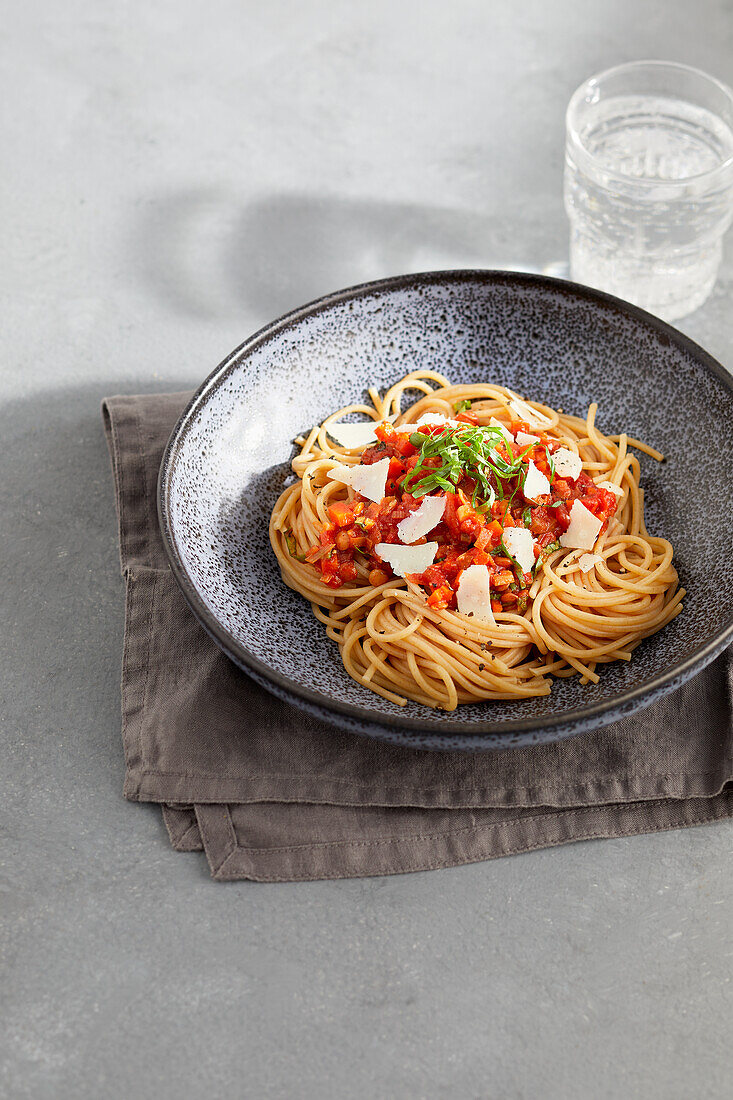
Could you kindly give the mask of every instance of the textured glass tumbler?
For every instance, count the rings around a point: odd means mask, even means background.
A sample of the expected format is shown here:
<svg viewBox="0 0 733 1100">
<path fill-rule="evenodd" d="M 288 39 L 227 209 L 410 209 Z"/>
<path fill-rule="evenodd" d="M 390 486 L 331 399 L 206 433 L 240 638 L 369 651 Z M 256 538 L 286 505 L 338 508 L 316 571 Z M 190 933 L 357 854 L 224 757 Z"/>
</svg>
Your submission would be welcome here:
<svg viewBox="0 0 733 1100">
<path fill-rule="evenodd" d="M 573 95 L 567 108 L 564 201 L 570 224 L 570 278 L 624 298 L 669 321 L 692 312 L 706 300 L 715 283 L 722 254 L 722 239 L 733 215 L 733 93 L 727 86 L 695 69 L 656 60 L 624 64 L 588 79 Z"/>
</svg>

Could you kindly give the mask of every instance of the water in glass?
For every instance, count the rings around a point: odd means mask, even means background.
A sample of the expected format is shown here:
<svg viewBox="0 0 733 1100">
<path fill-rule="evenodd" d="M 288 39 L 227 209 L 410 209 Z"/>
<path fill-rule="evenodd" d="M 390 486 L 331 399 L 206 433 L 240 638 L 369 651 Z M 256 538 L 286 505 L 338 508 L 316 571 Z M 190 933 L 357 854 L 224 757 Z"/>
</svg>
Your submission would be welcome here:
<svg viewBox="0 0 733 1100">
<path fill-rule="evenodd" d="M 571 224 L 571 278 L 628 299 L 670 321 L 687 314 L 704 302 L 714 285 L 721 257 L 722 236 L 731 220 L 733 196 L 729 174 L 715 175 L 715 171 L 733 156 L 733 130 L 715 113 L 684 100 L 654 95 L 617 95 L 598 102 L 577 131 L 583 151 L 568 141 L 565 174 L 565 205 Z"/>
</svg>

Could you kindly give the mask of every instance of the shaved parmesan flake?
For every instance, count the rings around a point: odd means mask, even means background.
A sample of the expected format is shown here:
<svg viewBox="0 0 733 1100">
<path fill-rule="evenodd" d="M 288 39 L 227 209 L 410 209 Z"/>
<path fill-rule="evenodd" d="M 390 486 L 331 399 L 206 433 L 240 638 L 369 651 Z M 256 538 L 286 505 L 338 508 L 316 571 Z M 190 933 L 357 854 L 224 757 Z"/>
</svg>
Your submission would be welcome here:
<svg viewBox="0 0 733 1100">
<path fill-rule="evenodd" d="M 610 481 L 604 481 L 599 483 L 598 482 L 598 487 L 613 493 L 619 498 L 624 495 L 624 489 L 616 485 Z"/>
<path fill-rule="evenodd" d="M 505 425 L 500 422 L 497 418 L 493 417 L 489 420 L 488 426 L 498 429 L 508 443 L 514 443 L 514 438 Z"/>
<path fill-rule="evenodd" d="M 534 545 L 535 541 L 529 529 L 516 527 L 503 530 L 503 541 L 506 549 L 525 573 L 531 572 L 535 564 Z"/>
<path fill-rule="evenodd" d="M 552 426 L 553 421 L 544 414 L 535 409 L 519 397 L 515 395 L 509 403 L 509 407 L 516 416 L 518 420 L 523 421 L 534 427 L 544 428 Z"/>
<path fill-rule="evenodd" d="M 375 503 L 380 503 L 384 497 L 390 459 L 386 458 L 372 465 L 359 465 L 351 467 L 343 466 L 337 466 L 328 472 L 328 478 L 351 486 L 354 490 Z"/>
<path fill-rule="evenodd" d="M 602 521 L 594 516 L 580 501 L 574 500 L 570 512 L 570 524 L 567 531 L 560 536 L 559 541 L 562 547 L 588 550 L 592 550 L 602 526 Z"/>
<path fill-rule="evenodd" d="M 438 547 L 438 542 L 430 542 L 417 546 L 403 546 L 395 544 L 378 543 L 375 548 L 377 554 L 383 561 L 388 562 L 395 574 L 403 578 L 410 574 L 421 574 L 433 563 Z"/>
<path fill-rule="evenodd" d="M 457 591 L 457 607 L 460 614 L 473 617 L 476 621 L 495 623 L 490 600 L 489 572 L 485 565 L 473 564 L 463 571 L 460 576 Z"/>
<path fill-rule="evenodd" d="M 587 573 L 595 566 L 602 563 L 604 560 L 601 555 L 596 554 L 584 553 L 578 560 L 578 565 L 582 573 Z"/>
<path fill-rule="evenodd" d="M 520 431 L 517 431 L 515 439 L 518 444 L 523 447 L 540 442 L 540 438 L 531 434 Z"/>
<path fill-rule="evenodd" d="M 536 500 L 538 496 L 551 493 L 551 488 L 550 483 L 546 476 L 537 468 L 533 461 L 530 460 L 522 489 L 525 498 L 532 500 Z"/>
<path fill-rule="evenodd" d="M 423 498 L 418 508 L 400 522 L 397 526 L 398 535 L 402 543 L 411 544 L 429 533 L 442 519 L 446 503 L 445 495 L 439 496 L 427 496 Z"/>
<path fill-rule="evenodd" d="M 339 445 L 351 449 L 361 448 L 376 440 L 375 430 L 379 422 L 368 421 L 356 423 L 345 423 L 337 422 L 327 425 L 326 431 Z"/>
<path fill-rule="evenodd" d="M 582 471 L 582 460 L 579 455 L 567 448 L 561 448 L 552 455 L 556 473 L 564 478 L 570 478 L 575 481 Z"/>
<path fill-rule="evenodd" d="M 442 426 L 464 428 L 473 426 L 467 423 L 446 417 L 439 413 L 427 413 L 422 415 L 414 425 L 409 425 L 397 428 L 397 430 L 405 430 L 408 428 L 417 428 L 425 426 Z"/>
</svg>

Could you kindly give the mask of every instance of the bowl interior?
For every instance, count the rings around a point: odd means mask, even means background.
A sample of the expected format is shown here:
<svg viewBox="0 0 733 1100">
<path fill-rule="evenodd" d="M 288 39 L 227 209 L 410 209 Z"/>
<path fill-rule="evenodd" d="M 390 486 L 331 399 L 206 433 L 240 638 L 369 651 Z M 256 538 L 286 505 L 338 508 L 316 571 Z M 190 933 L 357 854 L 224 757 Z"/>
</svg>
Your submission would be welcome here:
<svg viewBox="0 0 733 1100">
<path fill-rule="evenodd" d="M 235 659 L 282 693 L 342 712 L 351 727 L 372 720 L 403 731 L 441 736 L 557 729 L 590 710 L 598 717 L 586 725 L 597 725 L 630 690 L 656 689 L 730 629 L 733 618 L 733 560 L 730 531 L 733 490 L 729 463 L 733 394 L 722 372 L 702 351 L 663 324 L 613 300 L 562 282 L 512 274 L 447 273 L 394 280 L 335 296 L 276 323 L 244 345 L 210 377 L 183 418 L 167 454 L 162 483 L 162 511 L 177 573 L 202 620 Z M 402 708 L 367 691 L 345 674 L 336 648 L 312 615 L 308 603 L 284 586 L 266 534 L 271 507 L 290 476 L 293 438 L 344 404 L 363 399 L 368 386 L 386 387 L 417 366 L 441 371 L 453 382 L 492 381 L 581 416 L 593 400 L 599 404 L 598 424 L 607 435 L 624 431 L 665 452 L 664 464 L 640 455 L 648 530 L 672 540 L 682 585 L 687 589 L 684 612 L 659 634 L 641 644 L 631 661 L 603 667 L 600 684 L 582 687 L 576 679 L 555 681 L 550 697 L 517 702 L 464 705 L 450 716 L 410 703 Z"/>
</svg>

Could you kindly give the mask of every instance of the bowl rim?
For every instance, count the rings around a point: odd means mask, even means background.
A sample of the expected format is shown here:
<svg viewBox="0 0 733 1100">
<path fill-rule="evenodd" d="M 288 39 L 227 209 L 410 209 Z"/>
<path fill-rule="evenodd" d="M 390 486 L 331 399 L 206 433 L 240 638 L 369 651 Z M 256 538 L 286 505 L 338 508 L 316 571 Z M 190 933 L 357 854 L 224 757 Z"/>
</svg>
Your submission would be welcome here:
<svg viewBox="0 0 733 1100">
<path fill-rule="evenodd" d="M 420 734 L 423 746 L 451 748 L 446 742 L 452 737 L 461 736 L 476 740 L 476 748 L 501 748 L 499 742 L 527 735 L 547 741 L 558 740 L 600 726 L 640 709 L 679 686 L 716 657 L 733 637 L 733 613 L 725 626 L 682 661 L 673 664 L 662 673 L 615 696 L 542 718 L 522 718 L 466 724 L 452 718 L 457 712 L 434 712 L 418 717 L 374 713 L 369 707 L 345 702 L 301 684 L 263 662 L 221 625 L 198 594 L 179 553 L 169 507 L 169 494 L 173 462 L 204 399 L 255 350 L 305 319 L 348 301 L 386 292 L 436 284 L 478 283 L 485 285 L 513 285 L 525 288 L 537 287 L 561 292 L 635 319 L 693 357 L 700 367 L 715 377 L 733 397 L 733 378 L 711 354 L 680 331 L 645 310 L 605 292 L 566 280 L 538 274 L 494 269 L 451 269 L 394 276 L 358 284 L 321 296 L 264 325 L 235 348 L 202 382 L 180 415 L 167 442 L 160 465 L 157 484 L 157 504 L 159 524 L 172 572 L 196 618 L 230 659 L 275 695 L 337 724 L 340 717 L 351 728 L 372 736 L 385 736 L 410 744 L 409 733 Z"/>
</svg>

